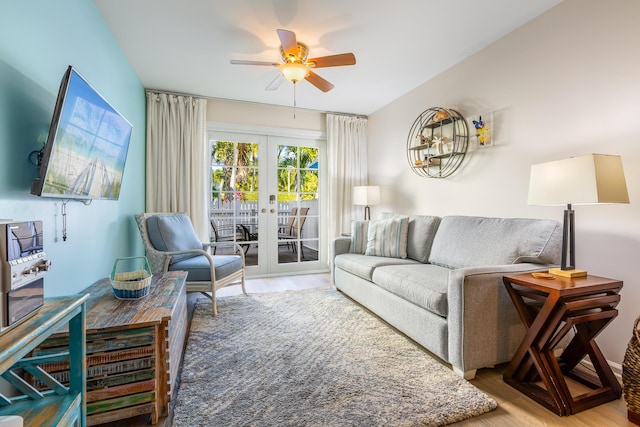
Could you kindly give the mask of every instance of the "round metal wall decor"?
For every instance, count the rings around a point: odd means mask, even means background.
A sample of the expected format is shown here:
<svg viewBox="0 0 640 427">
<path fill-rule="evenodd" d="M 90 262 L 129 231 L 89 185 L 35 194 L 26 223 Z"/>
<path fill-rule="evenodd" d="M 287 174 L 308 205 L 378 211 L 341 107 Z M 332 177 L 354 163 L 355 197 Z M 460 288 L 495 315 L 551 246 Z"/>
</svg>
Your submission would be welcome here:
<svg viewBox="0 0 640 427">
<path fill-rule="evenodd" d="M 454 173 L 462 163 L 466 154 L 468 146 L 468 127 L 465 119 L 455 110 L 442 107 L 434 107 L 426 110 L 416 118 L 410 130 L 407 140 L 407 158 L 412 171 L 419 175 L 434 178 L 445 178 Z"/>
</svg>

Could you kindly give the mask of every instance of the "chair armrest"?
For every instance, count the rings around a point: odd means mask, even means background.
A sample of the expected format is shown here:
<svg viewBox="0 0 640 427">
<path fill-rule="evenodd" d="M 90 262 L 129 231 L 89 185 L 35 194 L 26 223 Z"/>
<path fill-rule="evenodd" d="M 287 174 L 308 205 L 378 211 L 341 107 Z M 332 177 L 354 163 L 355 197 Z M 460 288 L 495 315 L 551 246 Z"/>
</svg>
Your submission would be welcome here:
<svg viewBox="0 0 640 427">
<path fill-rule="evenodd" d="M 242 264 L 244 268 L 245 264 L 245 256 L 244 252 L 242 248 L 238 243 L 232 242 L 219 242 L 221 243 L 213 242 L 208 243 L 203 243 L 203 249 L 211 256 L 211 248 L 218 247 L 230 247 L 234 248 L 234 252 L 239 255 L 242 259 Z"/>
<path fill-rule="evenodd" d="M 447 317 L 449 346 L 449 362 L 456 368 L 464 372 L 509 361 L 524 335 L 524 328 L 502 281 L 503 275 L 548 270 L 549 266 L 530 263 L 515 264 L 475 267 L 450 270 L 448 282 L 448 313 Z"/>
</svg>

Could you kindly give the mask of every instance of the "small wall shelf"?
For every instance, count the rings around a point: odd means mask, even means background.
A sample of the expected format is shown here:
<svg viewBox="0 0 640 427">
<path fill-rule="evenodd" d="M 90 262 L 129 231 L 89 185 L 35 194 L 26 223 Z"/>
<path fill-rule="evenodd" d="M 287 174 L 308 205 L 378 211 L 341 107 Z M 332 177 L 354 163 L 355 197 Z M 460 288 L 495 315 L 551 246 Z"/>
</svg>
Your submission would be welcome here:
<svg viewBox="0 0 640 427">
<path fill-rule="evenodd" d="M 407 158 L 412 171 L 418 175 L 434 178 L 444 178 L 450 176 L 458 169 L 465 157 L 468 146 L 468 127 L 465 119 L 456 110 L 440 107 L 434 107 L 426 110 L 415 120 L 409 132 L 407 140 Z"/>
</svg>

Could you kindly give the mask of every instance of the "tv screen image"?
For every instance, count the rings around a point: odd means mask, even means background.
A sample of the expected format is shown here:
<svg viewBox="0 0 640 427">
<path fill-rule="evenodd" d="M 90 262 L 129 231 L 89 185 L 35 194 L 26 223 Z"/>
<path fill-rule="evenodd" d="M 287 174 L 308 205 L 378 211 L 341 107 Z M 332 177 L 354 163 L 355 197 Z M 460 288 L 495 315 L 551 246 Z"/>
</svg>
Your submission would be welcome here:
<svg viewBox="0 0 640 427">
<path fill-rule="evenodd" d="M 39 196 L 49 197 L 88 199 L 118 199 L 121 188 L 127 153 L 133 126 L 120 114 L 70 66 L 62 80 L 40 166 L 40 177 L 33 182 L 32 193 Z"/>
</svg>

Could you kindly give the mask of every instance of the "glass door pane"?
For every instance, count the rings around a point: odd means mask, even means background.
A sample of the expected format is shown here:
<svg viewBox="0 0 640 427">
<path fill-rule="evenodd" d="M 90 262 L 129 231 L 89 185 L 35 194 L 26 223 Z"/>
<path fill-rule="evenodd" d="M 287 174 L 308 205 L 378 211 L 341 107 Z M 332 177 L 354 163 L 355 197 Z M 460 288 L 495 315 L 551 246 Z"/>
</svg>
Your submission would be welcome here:
<svg viewBox="0 0 640 427">
<path fill-rule="evenodd" d="M 212 241 L 223 242 L 236 242 L 241 246 L 245 255 L 246 266 L 255 266 L 259 265 L 258 246 L 258 195 L 259 189 L 258 150 L 259 144 L 254 142 L 245 142 L 214 140 L 211 144 L 211 197 L 210 212 Z M 224 248 L 216 249 L 216 254 L 228 254 L 233 252 L 232 247 Z"/>
<path fill-rule="evenodd" d="M 278 264 L 298 263 L 318 261 L 319 237 L 319 200 L 318 196 L 319 186 L 318 166 L 319 162 L 319 149 L 315 147 L 281 144 L 276 146 L 277 160 L 278 239 Z"/>
</svg>

